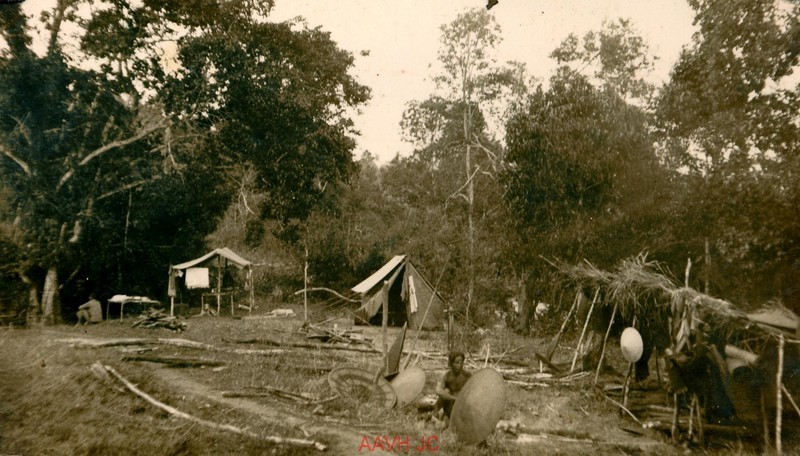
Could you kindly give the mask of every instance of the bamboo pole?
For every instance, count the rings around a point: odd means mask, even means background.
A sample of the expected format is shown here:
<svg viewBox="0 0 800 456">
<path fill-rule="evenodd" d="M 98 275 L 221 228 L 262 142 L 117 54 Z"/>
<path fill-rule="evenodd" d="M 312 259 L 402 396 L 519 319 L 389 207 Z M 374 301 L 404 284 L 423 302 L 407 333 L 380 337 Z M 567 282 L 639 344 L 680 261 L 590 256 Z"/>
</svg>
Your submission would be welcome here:
<svg viewBox="0 0 800 456">
<path fill-rule="evenodd" d="M 776 378 L 776 415 L 775 436 L 776 454 L 782 454 L 782 444 L 781 433 L 783 409 L 782 404 L 782 382 L 784 359 L 784 337 L 781 333 L 778 340 L 778 364 Z"/>
<path fill-rule="evenodd" d="M 600 288 L 597 288 L 584 324 L 582 332 L 577 345 L 575 354 L 571 365 L 570 372 L 574 370 L 577 359 L 579 354 L 581 350 L 581 346 L 583 342 L 584 336 L 588 327 L 589 322 L 591 318 L 594 307 L 599 294 Z"/>
<path fill-rule="evenodd" d="M 600 372 L 604 358 L 607 341 L 609 337 L 616 314 L 618 304 L 615 302 L 610 320 L 607 331 L 604 338 L 601 351 L 601 355 L 598 364 L 595 376 L 594 382 L 595 386 L 597 384 Z"/>
</svg>

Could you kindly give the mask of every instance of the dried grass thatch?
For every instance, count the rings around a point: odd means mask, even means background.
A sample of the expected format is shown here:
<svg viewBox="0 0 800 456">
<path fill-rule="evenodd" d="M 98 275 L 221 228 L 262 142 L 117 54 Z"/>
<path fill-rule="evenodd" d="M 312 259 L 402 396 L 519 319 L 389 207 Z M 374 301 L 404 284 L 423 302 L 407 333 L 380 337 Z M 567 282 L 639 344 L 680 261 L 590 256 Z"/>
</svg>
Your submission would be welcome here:
<svg viewBox="0 0 800 456">
<path fill-rule="evenodd" d="M 707 295 L 688 287 L 683 287 L 657 262 L 648 260 L 645 252 L 624 260 L 612 272 L 600 270 L 587 261 L 577 265 L 555 264 L 559 271 L 571 282 L 582 288 L 600 288 L 604 297 L 599 305 L 616 305 L 623 316 L 653 323 L 673 333 L 677 330 L 668 326 L 668 316 L 675 320 L 689 320 L 685 331 L 692 331 L 700 325 L 728 340 L 735 334 L 737 339 L 754 338 L 765 339 L 782 334 L 788 337 L 797 337 L 797 327 L 793 322 L 800 322 L 800 318 L 778 303 L 772 303 L 752 314 L 745 313 L 730 302 Z M 790 322 L 782 327 L 773 321 Z"/>
</svg>

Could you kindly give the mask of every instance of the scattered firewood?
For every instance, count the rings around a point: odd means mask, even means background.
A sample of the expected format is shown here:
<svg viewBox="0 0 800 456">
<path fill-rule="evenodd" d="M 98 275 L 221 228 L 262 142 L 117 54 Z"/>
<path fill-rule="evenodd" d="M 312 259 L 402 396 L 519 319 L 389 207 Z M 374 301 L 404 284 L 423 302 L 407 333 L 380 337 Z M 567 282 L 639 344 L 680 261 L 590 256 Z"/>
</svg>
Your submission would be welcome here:
<svg viewBox="0 0 800 456">
<path fill-rule="evenodd" d="M 280 436 L 260 435 L 240 428 L 232 425 L 221 424 L 199 418 L 189 414 L 163 403 L 143 392 L 115 370 L 113 367 L 105 365 L 104 370 L 111 374 L 127 387 L 127 389 L 151 404 L 165 411 L 171 415 L 217 430 L 222 430 L 249 437 L 254 439 L 267 441 L 278 444 L 305 447 L 313 447 L 320 451 L 325 451 L 327 447 L 322 443 L 314 440 L 290 438 Z"/>
<path fill-rule="evenodd" d="M 139 361 L 168 364 L 171 367 L 181 368 L 190 367 L 201 367 L 208 366 L 215 367 L 223 365 L 225 364 L 219 361 L 200 358 L 170 357 L 166 356 L 141 355 L 140 356 L 133 355 L 129 356 L 125 356 L 121 359 L 124 361 Z"/>
<path fill-rule="evenodd" d="M 309 324 L 307 328 L 308 332 L 306 337 L 310 339 L 316 339 L 325 342 L 337 342 L 359 344 L 364 344 L 371 347 L 371 340 L 364 337 L 360 330 L 332 328 L 327 328 L 320 325 Z"/>
<path fill-rule="evenodd" d="M 168 315 L 156 309 L 150 309 L 143 313 L 132 323 L 132 327 L 149 328 L 163 328 L 179 332 L 186 330 L 187 326 L 186 322 L 180 322 L 176 317 Z"/>
</svg>

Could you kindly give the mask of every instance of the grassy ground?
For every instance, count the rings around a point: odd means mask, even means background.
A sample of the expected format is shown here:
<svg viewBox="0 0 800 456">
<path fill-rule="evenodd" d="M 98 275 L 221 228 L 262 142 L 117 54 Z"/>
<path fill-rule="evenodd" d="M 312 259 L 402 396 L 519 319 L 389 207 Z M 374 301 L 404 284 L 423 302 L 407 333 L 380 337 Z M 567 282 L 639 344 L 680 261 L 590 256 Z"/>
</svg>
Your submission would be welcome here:
<svg viewBox="0 0 800 456">
<path fill-rule="evenodd" d="M 290 348 L 268 353 L 274 345 L 233 343 L 245 340 L 307 341 L 299 332 L 303 317 L 235 319 L 225 316 L 185 319 L 189 329 L 180 334 L 163 329 L 131 328 L 132 319 L 79 327 L 63 326 L 29 330 L 0 329 L 0 454 L 41 455 L 182 455 L 319 454 L 315 449 L 272 443 L 268 436 L 316 440 L 328 446 L 328 454 L 368 454 L 386 452 L 393 439 L 410 439 L 409 453 L 431 452 L 415 450 L 422 438 L 431 439 L 439 454 L 681 454 L 687 449 L 658 434 L 633 435 L 622 429 L 636 424 L 606 400 L 591 375 L 569 384 L 542 386 L 527 390 L 507 383 L 504 419 L 531 428 L 590 434 L 592 441 L 550 435 L 521 438 L 498 431 L 488 439 L 488 448 L 467 447 L 459 443 L 451 430 L 441 430 L 428 414 L 409 406 L 388 410 L 373 402 L 357 403 L 339 398 L 310 405 L 276 397 L 232 398 L 222 392 L 262 391 L 270 387 L 323 399 L 332 396 L 326 374 L 335 367 L 352 366 L 376 372 L 382 360 L 378 354 L 333 350 Z M 550 338 L 522 338 L 497 328 L 491 332 L 460 340 L 469 353 L 467 368 L 474 371 L 484 366 L 485 353 L 532 362 L 536 351 L 545 353 Z M 249 436 L 209 428 L 169 414 L 127 391 L 118 391 L 94 375 L 89 367 L 97 361 L 112 367 L 155 399 L 201 419 L 246 430 Z M 423 331 L 414 349 L 434 354 L 415 360 L 427 375 L 424 394 L 433 394 L 436 380 L 445 368 L 446 333 Z M 204 343 L 229 350 L 203 350 L 165 345 L 75 348 L 64 340 L 76 338 L 180 338 Z M 159 356 L 203 357 L 225 363 L 219 368 L 169 368 L 157 363 L 123 361 L 123 357 L 144 348 Z M 704 451 L 716 454 L 760 452 L 760 446 L 735 439 L 717 439 L 710 435 Z M 554 362 L 570 363 L 575 342 L 567 337 L 554 355 Z M 358 327 L 377 349 L 383 346 L 381 328 Z M 352 321 L 343 315 L 325 326 L 350 327 Z M 601 377 L 601 383 L 621 383 L 622 377 L 612 372 Z M 624 368 L 620 357 L 612 350 L 609 356 L 619 372 Z M 231 353 L 233 349 L 253 349 L 261 352 L 246 354 Z M 312 314 L 312 322 L 331 317 L 320 312 Z M 415 334 L 409 331 L 405 347 L 410 350 Z M 385 449 L 374 446 L 375 440 L 385 437 Z M 399 330 L 390 328 L 389 342 Z"/>
</svg>

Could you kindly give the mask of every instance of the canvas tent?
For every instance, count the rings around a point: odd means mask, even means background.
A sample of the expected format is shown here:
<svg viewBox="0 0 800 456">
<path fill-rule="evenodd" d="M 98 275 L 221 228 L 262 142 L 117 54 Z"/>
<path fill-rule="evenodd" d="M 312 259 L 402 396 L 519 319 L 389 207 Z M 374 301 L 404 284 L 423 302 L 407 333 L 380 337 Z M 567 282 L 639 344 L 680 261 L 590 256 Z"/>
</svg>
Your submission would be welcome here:
<svg viewBox="0 0 800 456">
<path fill-rule="evenodd" d="M 170 315 L 174 315 L 174 299 L 176 295 L 176 278 L 183 277 L 187 288 L 208 288 L 217 305 L 217 315 L 219 313 L 223 296 L 228 295 L 232 297 L 232 291 L 223 290 L 222 284 L 224 271 L 230 264 L 240 270 L 244 270 L 246 274 L 246 288 L 249 292 L 249 308 L 251 312 L 254 305 L 254 299 L 252 279 L 252 263 L 225 247 L 214 250 L 198 258 L 176 265 L 170 265 L 169 272 L 168 293 L 171 302 Z M 212 289 L 210 285 L 209 274 L 215 272 L 216 286 Z M 233 315 L 233 303 L 230 309 Z"/>
<path fill-rule="evenodd" d="M 382 319 L 383 302 L 388 302 L 388 324 L 392 326 L 401 326 L 406 322 L 411 329 L 439 329 L 443 326 L 444 316 L 444 303 L 441 297 L 408 259 L 403 255 L 397 255 L 372 275 L 351 289 L 361 297 L 362 306 L 356 311 L 356 323 L 381 325 Z"/>
</svg>

